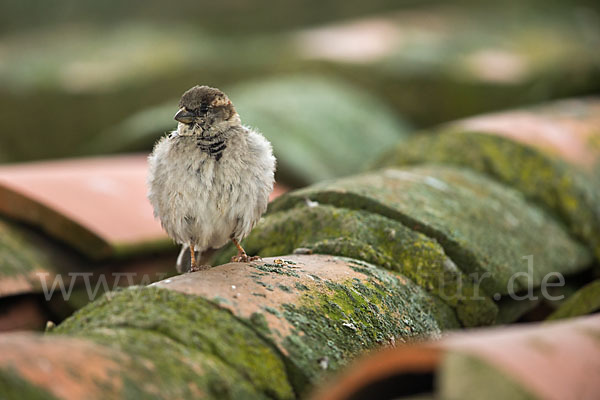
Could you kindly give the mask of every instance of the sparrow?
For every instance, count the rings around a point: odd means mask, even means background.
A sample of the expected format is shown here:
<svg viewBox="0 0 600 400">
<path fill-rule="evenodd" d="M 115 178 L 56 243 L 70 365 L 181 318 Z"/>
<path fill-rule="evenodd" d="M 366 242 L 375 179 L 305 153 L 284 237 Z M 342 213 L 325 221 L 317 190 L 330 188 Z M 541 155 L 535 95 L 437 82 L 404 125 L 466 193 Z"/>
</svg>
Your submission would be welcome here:
<svg viewBox="0 0 600 400">
<path fill-rule="evenodd" d="M 237 256 L 232 257 L 232 262 L 248 262 L 259 258 L 248 256 L 240 244 L 241 240 L 247 236 L 266 210 L 269 196 L 273 189 L 276 163 L 270 142 L 258 131 L 242 125 L 240 118 L 227 95 L 218 89 L 206 86 L 194 86 L 182 95 L 174 119 L 178 122 L 177 129 L 158 141 L 149 157 L 148 196 L 154 210 L 154 216 L 160 220 L 163 228 L 175 242 L 182 245 L 182 251 L 190 250 L 190 272 L 210 267 L 198 266 L 196 254 L 214 248 L 220 248 L 231 240 L 238 249 Z M 178 272 L 183 272 L 184 268 L 178 264 Z"/>
</svg>

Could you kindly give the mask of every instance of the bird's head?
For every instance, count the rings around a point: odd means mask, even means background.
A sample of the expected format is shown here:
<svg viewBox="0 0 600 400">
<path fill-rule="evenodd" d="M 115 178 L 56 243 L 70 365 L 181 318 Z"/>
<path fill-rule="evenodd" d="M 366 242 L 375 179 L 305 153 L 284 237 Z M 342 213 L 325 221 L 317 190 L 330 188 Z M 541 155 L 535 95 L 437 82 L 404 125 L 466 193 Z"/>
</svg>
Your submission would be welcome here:
<svg viewBox="0 0 600 400">
<path fill-rule="evenodd" d="M 239 123 L 239 118 L 232 103 L 224 93 L 218 89 L 205 86 L 195 86 L 187 91 L 183 94 L 179 103 L 179 109 L 174 118 L 178 123 L 178 136 L 209 135 L 212 130 L 217 129 L 224 129 L 228 125 Z"/>
</svg>

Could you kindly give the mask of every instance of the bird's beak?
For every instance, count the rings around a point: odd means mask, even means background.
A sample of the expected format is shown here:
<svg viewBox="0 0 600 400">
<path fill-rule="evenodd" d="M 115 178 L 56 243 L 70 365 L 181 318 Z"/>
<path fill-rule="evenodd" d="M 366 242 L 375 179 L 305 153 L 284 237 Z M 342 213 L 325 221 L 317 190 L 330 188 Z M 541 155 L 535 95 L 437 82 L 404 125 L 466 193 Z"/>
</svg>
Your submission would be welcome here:
<svg viewBox="0 0 600 400">
<path fill-rule="evenodd" d="M 182 108 L 175 114 L 174 118 L 176 121 L 188 124 L 189 123 L 193 122 L 194 114 L 188 111 L 184 108 Z"/>
</svg>

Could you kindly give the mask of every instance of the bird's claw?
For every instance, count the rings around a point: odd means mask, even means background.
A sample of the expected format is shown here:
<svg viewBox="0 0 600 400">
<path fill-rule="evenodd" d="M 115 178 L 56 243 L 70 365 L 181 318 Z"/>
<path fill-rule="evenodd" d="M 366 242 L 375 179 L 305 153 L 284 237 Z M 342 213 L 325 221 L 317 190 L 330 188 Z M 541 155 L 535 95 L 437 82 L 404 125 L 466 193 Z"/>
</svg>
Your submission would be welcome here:
<svg viewBox="0 0 600 400">
<path fill-rule="evenodd" d="M 186 272 L 189 273 L 206 270 L 210 269 L 212 267 L 209 265 L 194 265 L 190 267 L 190 269 Z"/>
<path fill-rule="evenodd" d="M 254 261 L 261 260 L 263 259 L 259 256 L 249 256 L 246 254 L 237 254 L 239 255 L 231 257 L 231 262 L 241 262 L 241 263 Z"/>
</svg>

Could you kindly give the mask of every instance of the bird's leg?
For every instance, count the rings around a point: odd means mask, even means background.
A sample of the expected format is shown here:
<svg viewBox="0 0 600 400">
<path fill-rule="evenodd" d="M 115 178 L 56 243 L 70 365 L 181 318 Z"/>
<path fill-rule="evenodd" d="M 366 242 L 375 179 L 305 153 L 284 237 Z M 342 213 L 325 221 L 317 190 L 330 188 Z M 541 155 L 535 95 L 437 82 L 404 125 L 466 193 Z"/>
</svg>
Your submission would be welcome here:
<svg viewBox="0 0 600 400">
<path fill-rule="evenodd" d="M 237 248 L 238 252 L 237 256 L 233 256 L 231 259 L 232 262 L 246 262 L 259 260 L 262 259 L 258 256 L 249 257 L 246 253 L 242 246 L 240 244 L 236 239 L 232 237 L 231 239 L 234 244 Z"/>
<path fill-rule="evenodd" d="M 199 271 L 210 269 L 212 267 L 209 265 L 198 265 L 195 254 L 195 248 L 193 244 L 189 244 L 190 257 L 191 263 L 190 268 L 187 272 L 189 273 Z"/>
<path fill-rule="evenodd" d="M 191 262 L 190 268 L 190 272 L 193 272 L 197 270 L 198 269 L 196 261 L 195 252 L 195 248 L 193 244 L 190 244 L 189 248 L 190 252 Z"/>
</svg>

